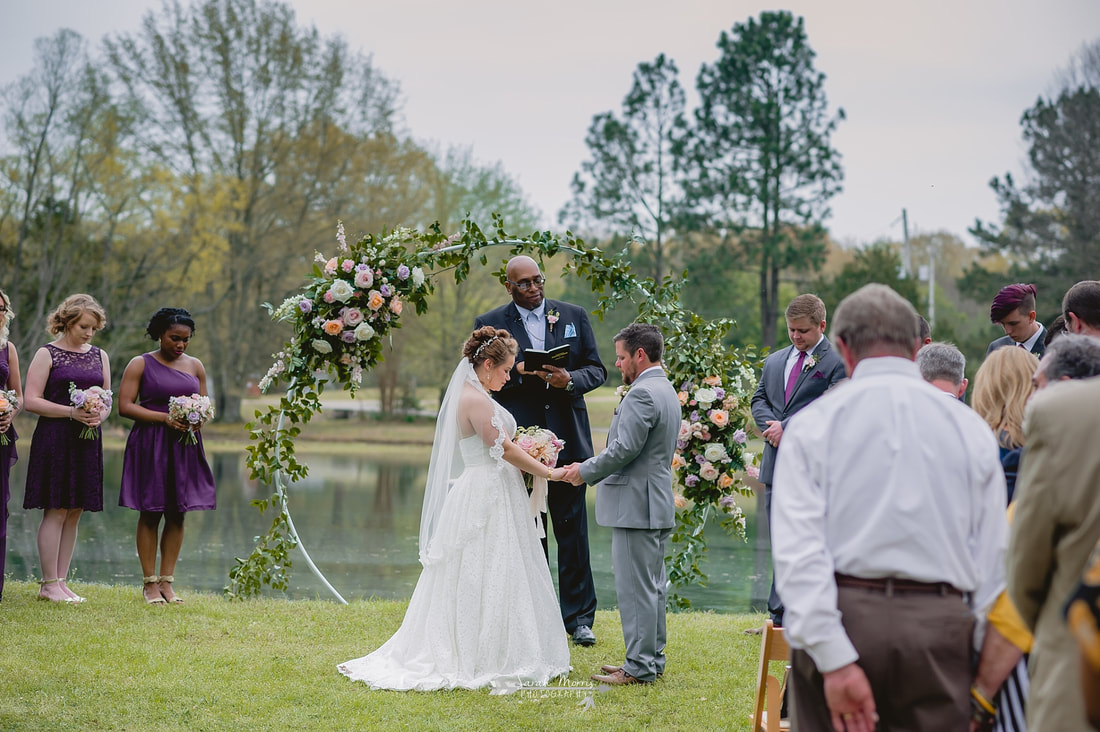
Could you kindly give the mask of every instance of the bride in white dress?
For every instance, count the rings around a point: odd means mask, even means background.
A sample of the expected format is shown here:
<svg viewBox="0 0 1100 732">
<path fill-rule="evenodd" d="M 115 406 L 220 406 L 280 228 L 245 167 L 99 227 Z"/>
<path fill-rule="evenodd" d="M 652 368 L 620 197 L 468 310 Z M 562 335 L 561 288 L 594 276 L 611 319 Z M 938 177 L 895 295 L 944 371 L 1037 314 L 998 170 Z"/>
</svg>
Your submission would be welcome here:
<svg viewBox="0 0 1100 732">
<path fill-rule="evenodd" d="M 400 629 L 372 654 L 338 665 L 340 672 L 375 689 L 411 690 L 472 689 L 501 684 L 543 684 L 570 671 L 568 643 L 551 578 L 520 470 L 551 480 L 561 480 L 564 468 L 548 469 L 511 442 L 517 426 L 513 417 L 489 396 L 507 382 L 518 347 L 506 330 L 482 327 L 468 339 L 441 406 L 426 487 L 420 532 L 420 561 L 424 566 Z"/>
</svg>

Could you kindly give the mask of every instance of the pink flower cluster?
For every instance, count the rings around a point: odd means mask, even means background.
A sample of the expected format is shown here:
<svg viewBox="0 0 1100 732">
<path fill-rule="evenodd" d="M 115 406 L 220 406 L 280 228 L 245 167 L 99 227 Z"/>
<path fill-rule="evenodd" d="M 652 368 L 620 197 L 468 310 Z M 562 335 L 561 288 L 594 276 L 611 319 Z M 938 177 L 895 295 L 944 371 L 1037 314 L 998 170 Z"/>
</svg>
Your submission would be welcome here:
<svg viewBox="0 0 1100 732">
<path fill-rule="evenodd" d="M 74 383 L 70 381 L 70 402 L 73 407 L 89 414 L 99 415 L 102 420 L 110 413 L 113 403 L 113 392 L 97 385 L 84 389 L 78 389 Z M 85 425 L 78 436 L 82 439 L 96 440 L 99 436 L 96 428 Z"/>
<path fill-rule="evenodd" d="M 13 413 L 19 406 L 19 401 L 15 390 L 0 390 L 0 417 Z M 6 446 L 11 443 L 6 432 L 0 434 L 0 446 Z"/>
<path fill-rule="evenodd" d="M 560 439 L 551 431 L 545 428 L 533 426 L 518 428 L 513 440 L 517 446 L 529 455 L 545 465 L 552 468 L 556 466 L 558 456 L 565 445 L 565 441 Z"/>
<path fill-rule="evenodd" d="M 197 436 L 193 433 L 214 416 L 215 410 L 209 397 L 195 393 L 188 396 L 177 396 L 169 398 L 169 417 L 174 420 L 188 425 L 188 430 L 180 437 L 179 442 L 194 445 L 198 443 Z"/>
</svg>

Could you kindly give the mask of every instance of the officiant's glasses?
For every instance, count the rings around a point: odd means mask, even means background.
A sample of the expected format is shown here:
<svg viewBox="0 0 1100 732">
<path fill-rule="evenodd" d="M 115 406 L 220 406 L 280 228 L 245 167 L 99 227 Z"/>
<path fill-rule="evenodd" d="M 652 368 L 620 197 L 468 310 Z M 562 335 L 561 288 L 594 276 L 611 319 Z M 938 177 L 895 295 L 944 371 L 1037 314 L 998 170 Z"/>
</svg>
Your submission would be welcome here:
<svg viewBox="0 0 1100 732">
<path fill-rule="evenodd" d="M 525 280 L 518 282 L 514 282 L 510 280 L 505 280 L 510 284 L 516 287 L 521 291 L 525 292 L 536 286 L 542 287 L 546 281 L 545 277 L 540 275 L 529 280 Z"/>
</svg>

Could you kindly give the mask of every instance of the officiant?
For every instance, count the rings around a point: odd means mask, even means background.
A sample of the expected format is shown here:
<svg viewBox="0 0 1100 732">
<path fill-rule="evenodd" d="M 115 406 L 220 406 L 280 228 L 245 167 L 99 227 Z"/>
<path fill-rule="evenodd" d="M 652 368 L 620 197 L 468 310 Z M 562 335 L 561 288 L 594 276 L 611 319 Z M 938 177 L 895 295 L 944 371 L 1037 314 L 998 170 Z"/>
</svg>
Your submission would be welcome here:
<svg viewBox="0 0 1100 732">
<path fill-rule="evenodd" d="M 505 286 L 512 302 L 476 317 L 475 329 L 486 325 L 508 330 L 520 347 L 510 381 L 494 397 L 514 416 L 519 427 L 540 426 L 549 429 L 566 442 L 557 464 L 566 465 L 588 459 L 594 454 L 587 410 L 583 395 L 605 383 L 607 372 L 600 359 L 587 311 L 571 303 L 544 299 L 545 279 L 535 259 L 518 255 L 507 262 Z M 565 627 L 576 644 L 589 647 L 597 641 L 592 629 L 596 607 L 596 597 L 589 556 L 586 486 L 576 486 L 563 482 L 550 482 L 547 502 L 550 522 L 558 547 L 558 581 L 560 606 Z M 564 367 L 548 365 L 545 370 L 526 371 L 524 353 L 530 349 L 547 351 L 568 343 L 570 349 Z M 543 546 L 548 558 L 547 540 L 544 536 Z"/>
</svg>

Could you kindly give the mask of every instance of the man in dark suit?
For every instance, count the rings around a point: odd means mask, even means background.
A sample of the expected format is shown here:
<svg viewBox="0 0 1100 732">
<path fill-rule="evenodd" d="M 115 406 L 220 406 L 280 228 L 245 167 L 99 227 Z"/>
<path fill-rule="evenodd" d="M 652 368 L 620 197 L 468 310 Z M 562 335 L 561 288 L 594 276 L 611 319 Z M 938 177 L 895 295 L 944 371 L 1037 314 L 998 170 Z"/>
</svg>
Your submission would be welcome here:
<svg viewBox="0 0 1100 732">
<path fill-rule="evenodd" d="M 1002 288 L 994 299 L 990 311 L 991 322 L 1000 326 L 1005 330 L 1005 335 L 991 342 L 987 350 L 987 355 L 996 349 L 1007 346 L 1024 347 L 1037 356 L 1041 358 L 1045 350 L 1044 326 L 1036 320 L 1036 287 L 1032 284 L 1017 283 Z"/>
<path fill-rule="evenodd" d="M 765 361 L 760 381 L 751 401 L 752 415 L 765 440 L 759 478 L 765 489 L 765 506 L 770 526 L 773 473 L 784 427 L 792 416 L 818 398 L 829 388 L 846 377 L 845 366 L 825 335 L 826 311 L 823 301 L 814 294 L 802 294 L 792 300 L 785 312 L 788 333 L 792 344 L 769 355 Z M 776 591 L 773 577 L 768 600 L 768 609 L 775 626 L 782 626 L 783 608 Z"/>
<path fill-rule="evenodd" d="M 584 309 L 566 302 L 543 299 L 544 278 L 537 263 L 528 256 L 516 256 L 507 263 L 505 286 L 513 301 L 477 317 L 474 327 L 491 326 L 509 331 L 520 347 L 510 381 L 493 396 L 515 417 L 519 427 L 539 426 L 548 428 L 566 443 L 558 458 L 559 466 L 583 461 L 593 456 L 591 429 L 583 395 L 605 383 L 607 372 L 601 361 L 588 316 Z M 558 547 L 559 598 L 564 625 L 577 645 L 591 646 L 597 641 L 591 629 L 597 604 L 589 556 L 585 485 L 575 486 L 566 482 L 550 482 L 548 490 L 548 509 Z M 569 362 L 563 367 L 549 366 L 545 371 L 525 371 L 523 358 L 527 349 L 549 350 L 564 344 L 570 344 Z M 549 551 L 544 538 L 544 551 Z"/>
</svg>

